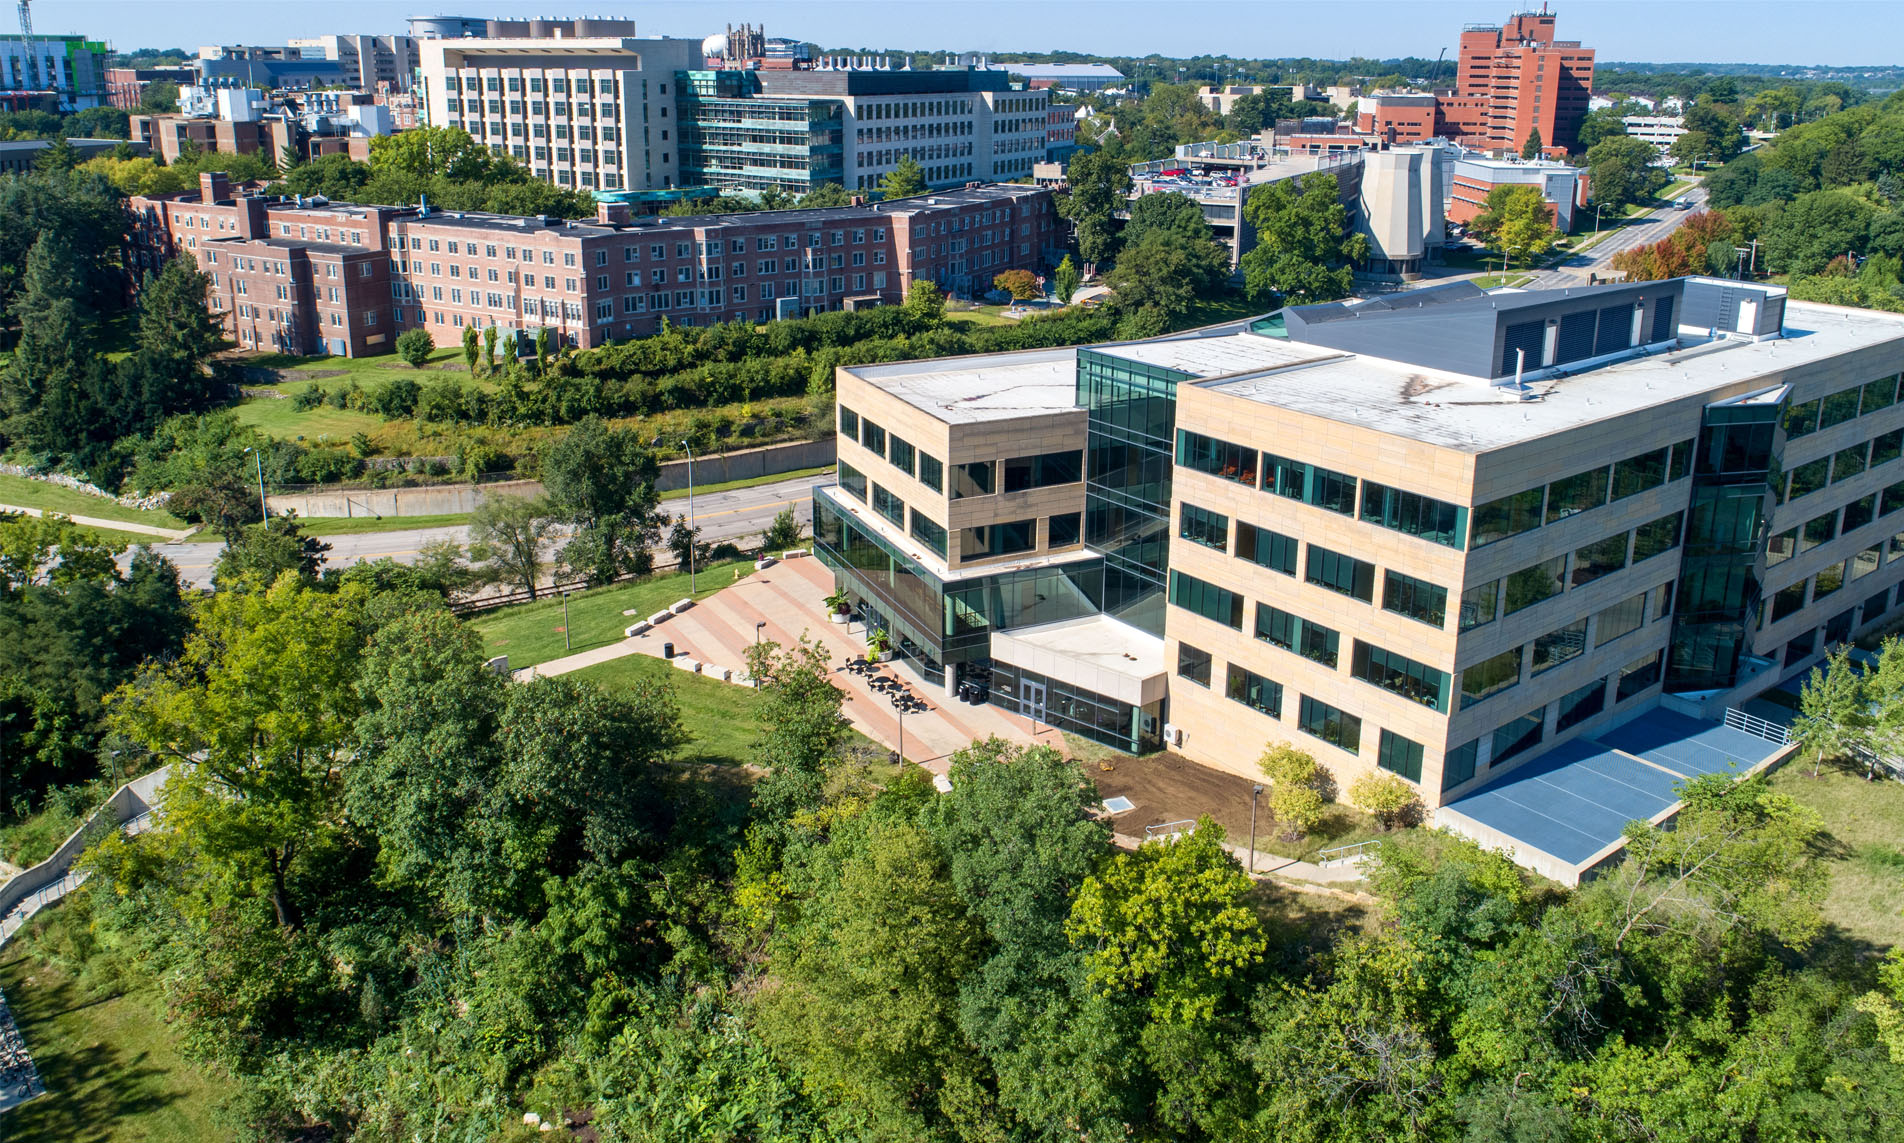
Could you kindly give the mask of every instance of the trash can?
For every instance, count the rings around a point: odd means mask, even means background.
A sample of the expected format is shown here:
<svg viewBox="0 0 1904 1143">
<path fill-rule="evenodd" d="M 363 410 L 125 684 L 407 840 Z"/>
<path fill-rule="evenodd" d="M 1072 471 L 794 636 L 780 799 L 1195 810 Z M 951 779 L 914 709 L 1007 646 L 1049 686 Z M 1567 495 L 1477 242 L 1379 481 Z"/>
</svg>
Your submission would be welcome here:
<svg viewBox="0 0 1904 1143">
<path fill-rule="evenodd" d="M 675 646 L 671 641 L 663 643 L 663 657 L 669 659 L 675 658 Z"/>
</svg>

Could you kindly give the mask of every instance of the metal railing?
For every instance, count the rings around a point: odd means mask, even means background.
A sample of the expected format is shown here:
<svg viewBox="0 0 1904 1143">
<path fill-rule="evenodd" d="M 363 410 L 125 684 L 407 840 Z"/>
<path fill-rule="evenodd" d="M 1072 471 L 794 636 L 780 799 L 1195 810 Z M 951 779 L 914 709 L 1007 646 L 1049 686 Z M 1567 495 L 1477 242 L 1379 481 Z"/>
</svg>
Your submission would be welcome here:
<svg viewBox="0 0 1904 1143">
<path fill-rule="evenodd" d="M 1175 821 L 1145 826 L 1144 831 L 1146 841 L 1162 838 L 1173 840 L 1185 833 L 1193 831 L 1198 823 L 1193 819 L 1184 819 Z"/>
<path fill-rule="evenodd" d="M 1724 717 L 1724 725 L 1747 733 L 1779 745 L 1789 745 L 1791 741 L 1790 733 L 1787 728 L 1776 723 L 1748 714 L 1737 708 L 1727 708 Z"/>
<path fill-rule="evenodd" d="M 1323 850 L 1318 853 L 1316 864 L 1320 867 L 1326 868 L 1356 862 L 1366 856 L 1381 844 L 1379 838 Z"/>
</svg>

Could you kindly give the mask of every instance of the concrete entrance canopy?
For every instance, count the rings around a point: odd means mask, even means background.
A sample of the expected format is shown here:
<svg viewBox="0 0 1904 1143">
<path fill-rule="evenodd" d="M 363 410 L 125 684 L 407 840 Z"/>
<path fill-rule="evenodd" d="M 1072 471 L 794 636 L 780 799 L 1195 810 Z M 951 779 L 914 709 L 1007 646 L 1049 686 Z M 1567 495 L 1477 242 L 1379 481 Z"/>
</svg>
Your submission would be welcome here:
<svg viewBox="0 0 1904 1143">
<path fill-rule="evenodd" d="M 1140 708 L 1164 698 L 1167 686 L 1164 641 L 1104 615 L 1094 615 L 1022 629 L 992 633 L 992 658 Z"/>
</svg>

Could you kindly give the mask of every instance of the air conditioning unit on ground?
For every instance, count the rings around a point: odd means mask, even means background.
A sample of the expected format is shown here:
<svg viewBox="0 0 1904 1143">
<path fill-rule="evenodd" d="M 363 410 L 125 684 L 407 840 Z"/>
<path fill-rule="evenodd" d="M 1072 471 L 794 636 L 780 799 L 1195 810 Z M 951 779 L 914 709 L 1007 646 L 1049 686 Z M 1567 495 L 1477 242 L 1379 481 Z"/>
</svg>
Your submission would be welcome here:
<svg viewBox="0 0 1904 1143">
<path fill-rule="evenodd" d="M 1181 746 L 1183 739 L 1183 729 L 1175 725 L 1166 723 L 1163 729 L 1163 742 L 1169 746 Z"/>
</svg>

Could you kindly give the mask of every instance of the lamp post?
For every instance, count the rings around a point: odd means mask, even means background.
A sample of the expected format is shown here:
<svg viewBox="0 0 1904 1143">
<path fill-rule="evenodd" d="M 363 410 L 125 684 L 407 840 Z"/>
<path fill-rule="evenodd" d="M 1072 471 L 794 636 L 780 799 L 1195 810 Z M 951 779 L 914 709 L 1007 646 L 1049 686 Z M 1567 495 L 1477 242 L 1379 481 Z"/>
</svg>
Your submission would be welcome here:
<svg viewBox="0 0 1904 1143">
<path fill-rule="evenodd" d="M 1254 866 L 1254 858 L 1256 843 L 1256 827 L 1258 798 L 1264 788 L 1261 784 L 1252 784 L 1252 794 L 1250 836 L 1248 871 L 1253 876 Z"/>
<path fill-rule="evenodd" d="M 572 634 L 569 616 L 569 591 L 565 590 L 561 594 L 564 616 L 565 650 L 572 650 Z"/>
<path fill-rule="evenodd" d="M 690 573 L 690 595 L 695 593 L 695 551 L 693 477 L 694 457 L 689 443 L 684 439 L 680 442 L 686 454 L 688 462 L 688 516 L 687 520 L 688 534 L 687 555 Z"/>
<path fill-rule="evenodd" d="M 261 519 L 268 519 L 268 509 L 262 472 L 261 452 L 254 447 L 248 447 L 243 451 L 253 455 L 256 463 L 257 478 L 259 490 L 261 513 Z"/>
<path fill-rule="evenodd" d="M 755 627 L 756 637 L 756 646 L 760 646 L 762 639 L 762 630 L 766 624 L 766 620 L 756 621 Z M 758 677 L 754 677 L 754 688 L 758 691 L 760 688 L 760 683 Z"/>
<path fill-rule="evenodd" d="M 1604 207 L 1604 203 L 1596 203 L 1596 222 L 1595 231 L 1596 235 L 1600 232 L 1601 226 L 1601 217 Z"/>
<path fill-rule="evenodd" d="M 899 764 L 903 766 L 905 760 L 903 751 L 904 745 L 904 738 L 903 721 L 905 711 L 901 695 L 895 694 L 890 699 L 897 713 L 898 719 L 898 748 L 897 755 Z"/>
</svg>

